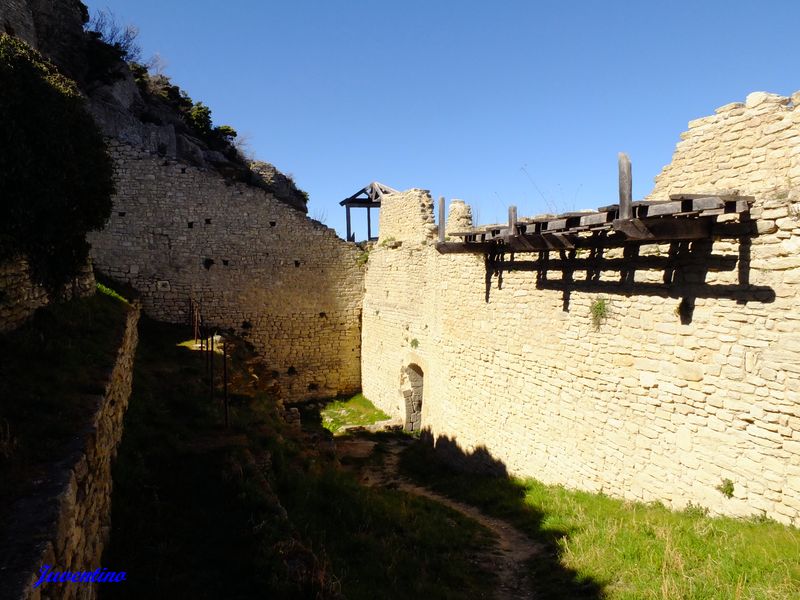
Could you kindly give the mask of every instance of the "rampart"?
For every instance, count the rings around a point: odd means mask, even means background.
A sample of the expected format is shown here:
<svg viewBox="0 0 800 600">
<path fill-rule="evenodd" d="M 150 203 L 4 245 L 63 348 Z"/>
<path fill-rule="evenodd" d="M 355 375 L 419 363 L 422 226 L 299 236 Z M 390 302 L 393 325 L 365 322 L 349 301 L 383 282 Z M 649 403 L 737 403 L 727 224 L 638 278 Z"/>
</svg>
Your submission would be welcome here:
<svg viewBox="0 0 800 600">
<path fill-rule="evenodd" d="M 669 164 L 659 176 L 651 198 L 666 198 L 671 193 L 737 191 L 756 197 L 751 213 L 758 234 L 737 239 L 643 246 L 637 257 L 609 251 L 599 277 L 590 280 L 564 263 L 566 278 L 558 270 L 543 274 L 532 265 L 535 255 L 518 254 L 498 263 L 478 254 L 441 254 L 436 251 L 431 198 L 425 190 L 413 190 L 383 198 L 380 241 L 370 255 L 365 283 L 362 353 L 363 393 L 384 410 L 412 421 L 422 371 L 422 423 L 444 447 L 458 446 L 464 454 L 519 475 L 634 500 L 661 501 L 677 509 L 691 503 L 730 515 L 764 514 L 786 523 L 800 524 L 800 271 L 800 110 L 789 98 L 753 93 L 746 103 L 723 106 L 714 116 L 692 122 Z M 732 498 L 723 494 L 725 479 L 733 483 Z M 596 326 L 590 312 L 602 306 Z"/>
<path fill-rule="evenodd" d="M 338 238 L 335 232 L 274 198 L 262 189 L 228 182 L 219 175 L 112 140 L 109 147 L 116 164 L 117 193 L 111 218 L 103 231 L 90 235 L 94 264 L 98 270 L 141 291 L 144 310 L 153 317 L 165 321 L 187 323 L 187 338 L 191 333 L 190 301 L 197 302 L 207 326 L 232 330 L 248 339 L 266 359 L 282 397 L 293 400 L 353 393 L 360 388 L 360 324 L 364 269 L 358 264 L 359 248 Z"/>
<path fill-rule="evenodd" d="M 39 308 L 47 305 L 54 301 L 65 301 L 73 298 L 89 296 L 95 292 L 95 280 L 90 264 L 86 265 L 79 274 L 54 294 L 49 294 L 44 287 L 31 278 L 28 262 L 24 257 L 16 256 L 0 263 L 0 332 L 10 331 L 20 326 Z"/>
<path fill-rule="evenodd" d="M 0 597 L 22 599 L 57 598 L 65 600 L 76 598 L 95 598 L 97 589 L 94 584 L 51 584 L 35 587 L 45 564 L 57 571 L 81 572 L 98 568 L 110 531 L 112 481 L 111 468 L 123 432 L 122 421 L 127 408 L 131 391 L 134 358 L 138 341 L 139 307 L 129 310 L 115 361 L 104 382 L 102 395 L 98 395 L 95 409 L 87 418 L 86 426 L 76 434 L 65 454 L 37 482 L 35 494 L 19 502 L 10 520 L 7 537 L 0 548 L 0 561 L 4 567 L 0 572 Z"/>
</svg>

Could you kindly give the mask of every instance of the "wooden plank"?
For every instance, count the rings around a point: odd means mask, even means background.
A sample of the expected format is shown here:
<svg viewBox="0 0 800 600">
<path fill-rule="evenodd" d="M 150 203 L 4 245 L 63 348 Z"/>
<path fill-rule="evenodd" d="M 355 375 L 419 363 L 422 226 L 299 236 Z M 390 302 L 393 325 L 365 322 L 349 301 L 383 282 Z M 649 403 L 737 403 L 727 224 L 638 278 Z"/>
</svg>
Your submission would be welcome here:
<svg viewBox="0 0 800 600">
<path fill-rule="evenodd" d="M 723 208 L 726 202 L 720 197 L 712 196 L 714 197 L 692 198 L 692 210 L 699 211 Z"/>
<path fill-rule="evenodd" d="M 596 225 L 608 222 L 610 217 L 609 212 L 598 212 L 596 213 L 586 214 L 580 218 L 580 224 L 586 226 Z"/>
<path fill-rule="evenodd" d="M 631 163 L 629 158 L 625 153 L 619 152 L 618 157 L 619 181 L 619 196 L 620 200 L 619 219 L 628 219 L 632 218 L 632 180 Z"/>
<path fill-rule="evenodd" d="M 720 191 L 701 193 L 675 193 L 669 195 L 670 200 L 679 200 L 688 199 L 692 200 L 698 198 L 713 197 L 730 198 L 738 196 L 738 190 L 720 190 Z"/>
<path fill-rule="evenodd" d="M 682 211 L 682 201 L 668 201 L 666 202 L 660 202 L 644 207 L 645 212 L 642 216 L 652 217 L 657 216 L 671 215 Z"/>
<path fill-rule="evenodd" d="M 679 218 L 673 219 L 657 218 L 643 221 L 648 230 L 654 235 L 656 239 L 665 241 L 676 240 L 687 240 L 704 239 L 710 237 L 714 220 L 713 216 L 706 218 Z"/>
<path fill-rule="evenodd" d="M 551 231 L 560 229 L 564 229 L 566 227 L 567 219 L 554 219 L 547 222 L 545 227 L 546 231 Z"/>
</svg>

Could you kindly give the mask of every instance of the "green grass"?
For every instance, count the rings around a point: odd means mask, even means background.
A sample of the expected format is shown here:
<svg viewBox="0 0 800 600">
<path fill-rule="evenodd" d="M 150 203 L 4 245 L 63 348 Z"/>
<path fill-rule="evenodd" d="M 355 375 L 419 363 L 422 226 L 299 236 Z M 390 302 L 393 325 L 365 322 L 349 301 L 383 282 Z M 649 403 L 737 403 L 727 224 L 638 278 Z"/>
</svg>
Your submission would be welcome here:
<svg viewBox="0 0 800 600">
<path fill-rule="evenodd" d="M 347 426 L 366 426 L 391 418 L 383 412 L 377 408 L 365 397 L 360 393 L 347 400 L 337 400 L 328 404 L 321 410 L 322 422 L 323 426 L 335 435 L 342 433 Z"/>
<path fill-rule="evenodd" d="M 582 597 L 605 597 L 611 599 L 777 599 L 800 598 L 800 530 L 769 521 L 710 517 L 698 508 L 677 512 L 658 504 L 630 503 L 600 495 L 545 485 L 536 481 L 471 475 L 456 473 L 442 465 L 427 445 L 419 444 L 404 454 L 402 468 L 416 479 L 441 492 L 483 508 L 487 513 L 507 519 L 533 538 L 548 545 L 558 560 L 557 566 L 541 560 L 533 561 L 530 566 L 543 598 Z M 574 585 L 587 584 L 582 594 Z"/>
<path fill-rule="evenodd" d="M 193 598 L 348 598 L 487 598 L 494 581 L 491 575 L 473 565 L 474 554 L 487 543 L 488 533 L 480 526 L 443 507 L 391 490 L 364 488 L 313 440 L 326 437 L 318 431 L 309 437 L 284 423 L 273 400 L 262 390 L 252 389 L 253 378 L 246 374 L 251 357 L 241 343 L 231 349 L 232 402 L 230 430 L 223 427 L 220 402 L 211 402 L 202 354 L 181 345 L 189 333 L 188 328 L 161 324 L 142 318 L 131 402 L 125 420 L 125 432 L 114 469 L 111 543 L 102 565 L 130 573 L 125 586 L 106 586 L 100 590 L 104 598 L 178 597 Z"/>
<path fill-rule="evenodd" d="M 126 304 L 129 304 L 129 301 L 118 293 L 118 292 L 102 283 L 98 282 L 97 281 L 96 286 L 97 291 L 102 294 L 108 296 Z"/>
<path fill-rule="evenodd" d="M 29 485 L 46 466 L 61 457 L 61 452 L 79 430 L 85 427 L 95 408 L 97 396 L 101 395 L 123 334 L 128 305 L 104 293 L 90 297 L 39 309 L 27 323 L 15 331 L 0 335 L 0 483 L 0 516 L 4 513 L 11 502 L 30 491 Z"/>
</svg>

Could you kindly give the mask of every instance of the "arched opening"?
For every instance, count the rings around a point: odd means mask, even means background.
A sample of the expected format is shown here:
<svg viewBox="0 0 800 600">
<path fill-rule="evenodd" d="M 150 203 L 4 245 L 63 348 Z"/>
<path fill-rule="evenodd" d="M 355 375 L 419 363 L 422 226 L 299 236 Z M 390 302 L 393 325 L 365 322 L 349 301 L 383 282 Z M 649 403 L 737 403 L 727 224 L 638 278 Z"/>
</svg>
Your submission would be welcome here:
<svg viewBox="0 0 800 600">
<path fill-rule="evenodd" d="M 423 396 L 423 371 L 418 365 L 412 364 L 405 369 L 406 383 L 403 387 L 403 394 L 405 402 L 406 412 L 404 428 L 408 431 L 419 431 L 421 428 L 421 420 Z"/>
</svg>

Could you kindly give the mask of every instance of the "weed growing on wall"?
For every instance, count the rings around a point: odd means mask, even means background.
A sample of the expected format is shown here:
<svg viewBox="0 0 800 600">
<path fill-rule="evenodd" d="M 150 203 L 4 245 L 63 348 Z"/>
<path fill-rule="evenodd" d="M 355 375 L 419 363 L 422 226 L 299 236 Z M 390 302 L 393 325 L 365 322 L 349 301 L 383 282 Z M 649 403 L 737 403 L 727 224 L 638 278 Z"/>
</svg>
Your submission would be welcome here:
<svg viewBox="0 0 800 600">
<path fill-rule="evenodd" d="M 22 253 L 28 257 L 34 279 L 53 292 L 74 277 L 87 261 L 89 246 L 85 239 L 86 233 L 103 227 L 112 209 L 113 167 L 100 132 L 84 107 L 84 102 L 74 83 L 60 74 L 53 65 L 22 41 L 0 33 L 0 149 L 0 199 L 0 260 Z"/>
<path fill-rule="evenodd" d="M 734 484 L 732 480 L 725 478 L 720 485 L 715 488 L 727 498 L 732 498 L 734 491 Z"/>
<path fill-rule="evenodd" d="M 609 312 L 609 303 L 606 299 L 598 298 L 590 305 L 590 312 L 594 329 L 599 330 L 603 322 L 607 319 Z"/>
</svg>

